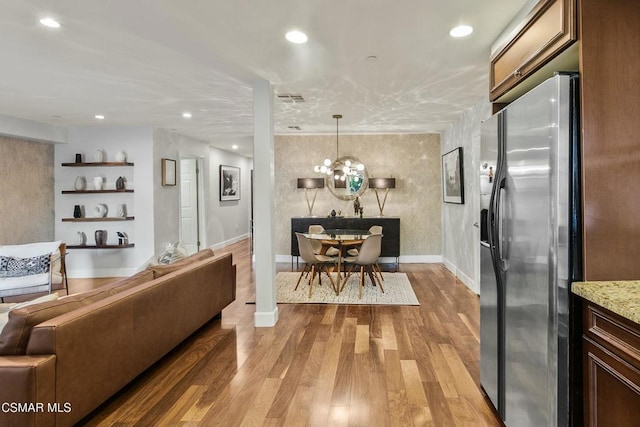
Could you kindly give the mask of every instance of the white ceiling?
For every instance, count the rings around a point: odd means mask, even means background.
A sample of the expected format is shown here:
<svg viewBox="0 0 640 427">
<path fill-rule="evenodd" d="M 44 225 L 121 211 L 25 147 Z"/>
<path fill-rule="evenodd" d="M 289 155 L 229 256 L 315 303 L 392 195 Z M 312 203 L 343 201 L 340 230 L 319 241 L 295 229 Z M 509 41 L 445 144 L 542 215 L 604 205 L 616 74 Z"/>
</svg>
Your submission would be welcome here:
<svg viewBox="0 0 640 427">
<path fill-rule="evenodd" d="M 252 81 L 257 77 L 271 81 L 275 94 L 298 94 L 304 96 L 305 103 L 286 104 L 274 98 L 275 131 L 279 134 L 336 132 L 333 114 L 342 114 L 340 133 L 441 132 L 488 93 L 488 61 L 491 44 L 527 0 L 181 0 L 0 0 L 0 114 L 62 126 L 96 125 L 95 113 L 107 116 L 99 125 L 151 125 L 169 129 L 228 150 L 233 143 L 240 144 L 239 154 L 252 156 Z M 307 32 L 310 42 L 297 46 L 284 40 L 284 33 L 293 28 Z M 448 34 L 450 28 L 462 23 L 474 26 L 474 34 L 464 39 L 452 39 Z M 62 29 L 48 29 L 37 22 L 46 15 L 60 20 Z M 181 112 L 190 111 L 194 117 L 184 120 Z M 300 132 L 287 126 L 300 126 Z M 376 62 L 365 59 L 376 55 Z"/>
</svg>

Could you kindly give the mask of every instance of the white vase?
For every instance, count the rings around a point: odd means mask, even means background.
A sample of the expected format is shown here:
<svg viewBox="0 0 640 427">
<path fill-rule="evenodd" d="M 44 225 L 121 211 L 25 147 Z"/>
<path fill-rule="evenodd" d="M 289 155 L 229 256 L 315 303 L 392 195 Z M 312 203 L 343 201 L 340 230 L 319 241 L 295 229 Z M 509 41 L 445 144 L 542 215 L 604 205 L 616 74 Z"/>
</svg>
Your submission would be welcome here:
<svg viewBox="0 0 640 427">
<path fill-rule="evenodd" d="M 77 191 L 85 190 L 86 188 L 86 180 L 84 176 L 77 176 L 75 180 L 74 187 Z"/>
<path fill-rule="evenodd" d="M 108 210 L 108 208 L 106 204 L 97 204 L 94 208 L 94 217 L 106 217 Z"/>
<path fill-rule="evenodd" d="M 115 158 L 116 162 L 118 162 L 122 163 L 126 162 L 126 153 L 123 151 L 118 151 L 117 153 L 116 151 Z"/>
<path fill-rule="evenodd" d="M 94 177 L 93 180 L 94 189 L 97 190 L 102 190 L 103 188 L 104 182 L 102 177 Z"/>
<path fill-rule="evenodd" d="M 86 244 L 86 235 L 85 233 L 81 231 L 77 231 L 74 240 L 74 244 L 78 246 L 81 246 Z"/>
<path fill-rule="evenodd" d="M 104 162 L 104 154 L 103 150 L 99 149 L 97 149 L 94 154 L 94 161 L 98 163 Z"/>
<path fill-rule="evenodd" d="M 126 204 L 119 204 L 118 207 L 117 212 L 117 216 L 120 217 L 126 217 L 127 215 L 127 211 Z"/>
</svg>

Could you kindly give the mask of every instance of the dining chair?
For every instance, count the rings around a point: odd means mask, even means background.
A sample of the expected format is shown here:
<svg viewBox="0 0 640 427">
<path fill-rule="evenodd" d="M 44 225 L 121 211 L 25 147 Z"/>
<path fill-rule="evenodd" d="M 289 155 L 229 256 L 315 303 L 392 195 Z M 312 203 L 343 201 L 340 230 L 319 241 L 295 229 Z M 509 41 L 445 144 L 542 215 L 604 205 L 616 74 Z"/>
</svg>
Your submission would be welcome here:
<svg viewBox="0 0 640 427">
<path fill-rule="evenodd" d="M 294 289 L 296 291 L 305 273 L 310 273 L 309 284 L 309 298 L 311 297 L 313 286 L 313 282 L 317 272 L 319 285 L 322 285 L 321 278 L 321 273 L 325 272 L 329 278 L 334 291 L 338 294 L 338 289 L 327 267 L 336 264 L 336 258 L 325 255 L 314 253 L 310 240 L 301 233 L 296 232 L 297 242 L 298 240 L 299 253 L 305 264 L 303 271 L 301 273 Z"/>
<path fill-rule="evenodd" d="M 371 235 L 376 234 L 382 234 L 383 230 L 383 227 L 379 225 L 373 225 L 368 230 Z M 381 270 L 377 262 L 373 266 L 375 273 L 379 275 L 380 280 L 384 280 Z M 348 256 L 357 256 L 359 252 L 360 251 L 356 248 L 352 248 L 347 251 Z"/>
<path fill-rule="evenodd" d="M 341 292 L 353 271 L 356 266 L 360 266 L 359 294 L 359 298 L 361 298 L 364 285 L 364 279 L 365 273 L 368 275 L 373 285 L 376 286 L 376 280 L 382 292 L 384 293 L 382 282 L 375 273 L 374 267 L 380 255 L 382 234 L 373 234 L 366 238 L 361 246 L 357 256 L 353 257 L 345 257 L 342 261 L 349 265 L 347 276 L 339 292 Z"/>
<path fill-rule="evenodd" d="M 322 234 L 326 231 L 322 225 L 310 225 L 308 229 L 308 234 Z M 318 240 L 311 240 L 311 244 L 313 248 L 315 254 L 321 254 L 323 247 L 322 243 Z M 323 255 L 332 256 L 337 256 L 339 251 L 336 247 L 328 247 Z"/>
</svg>

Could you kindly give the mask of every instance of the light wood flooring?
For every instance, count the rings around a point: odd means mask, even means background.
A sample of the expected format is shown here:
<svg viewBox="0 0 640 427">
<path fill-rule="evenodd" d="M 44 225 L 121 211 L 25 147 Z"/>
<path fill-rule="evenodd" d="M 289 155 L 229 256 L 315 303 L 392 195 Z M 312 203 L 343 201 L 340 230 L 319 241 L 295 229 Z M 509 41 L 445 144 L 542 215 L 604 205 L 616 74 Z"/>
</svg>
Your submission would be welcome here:
<svg viewBox="0 0 640 427">
<path fill-rule="evenodd" d="M 279 322 L 274 328 L 254 328 L 253 323 L 255 305 L 245 303 L 254 299 L 254 273 L 251 266 L 248 241 L 244 241 L 216 252 L 232 252 L 237 266 L 237 300 L 223 311 L 222 317 L 211 321 L 80 423 L 91 426 L 397 426 L 500 426 L 479 388 L 479 299 L 440 264 L 402 264 L 398 270 L 407 272 L 421 306 L 348 306 L 297 304 L 279 304 Z M 88 281 L 72 281 L 71 292 L 92 287 Z M 278 264 L 278 271 L 291 271 L 291 264 Z"/>
</svg>

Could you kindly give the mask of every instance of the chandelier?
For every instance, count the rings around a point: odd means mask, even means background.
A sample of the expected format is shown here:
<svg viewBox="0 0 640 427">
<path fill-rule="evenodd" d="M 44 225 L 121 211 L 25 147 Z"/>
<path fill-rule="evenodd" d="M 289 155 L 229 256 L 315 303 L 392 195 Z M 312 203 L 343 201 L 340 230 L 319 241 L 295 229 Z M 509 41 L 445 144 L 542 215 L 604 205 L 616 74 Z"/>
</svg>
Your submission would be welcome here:
<svg viewBox="0 0 640 427">
<path fill-rule="evenodd" d="M 352 200 L 363 192 L 367 188 L 368 184 L 365 166 L 362 162 L 355 158 L 350 156 L 340 157 L 339 150 L 339 121 L 342 117 L 342 115 L 337 114 L 332 116 L 336 121 L 336 153 L 337 159 L 333 162 L 327 157 L 323 162 L 323 164 L 314 166 L 314 171 L 326 175 L 325 179 L 327 186 L 336 197 L 346 200 Z"/>
</svg>

